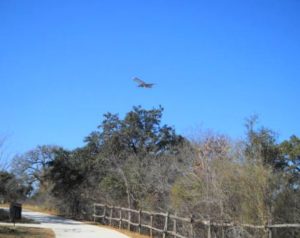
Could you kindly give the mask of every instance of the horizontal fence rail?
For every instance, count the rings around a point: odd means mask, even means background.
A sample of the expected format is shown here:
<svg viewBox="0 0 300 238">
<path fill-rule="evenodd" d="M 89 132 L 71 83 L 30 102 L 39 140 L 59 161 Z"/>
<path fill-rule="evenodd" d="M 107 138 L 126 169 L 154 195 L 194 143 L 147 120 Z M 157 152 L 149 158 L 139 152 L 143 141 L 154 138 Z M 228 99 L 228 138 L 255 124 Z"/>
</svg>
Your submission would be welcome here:
<svg viewBox="0 0 300 238">
<path fill-rule="evenodd" d="M 166 238 L 167 235 L 180 238 L 195 238 L 194 228 L 198 223 L 205 227 L 206 238 L 211 238 L 212 236 L 211 231 L 213 227 L 218 227 L 222 228 L 235 227 L 249 228 L 261 230 L 265 231 L 268 237 L 268 238 L 272 238 L 272 229 L 283 228 L 293 228 L 300 229 L 300 224 L 276 224 L 260 225 L 244 224 L 226 223 L 222 223 L 212 222 L 208 220 L 194 219 L 193 216 L 187 218 L 178 216 L 175 214 L 148 211 L 131 209 L 122 207 L 106 205 L 107 204 L 94 203 L 93 207 L 94 215 L 93 213 L 94 222 L 97 222 L 97 219 L 101 219 L 104 224 L 108 223 L 111 226 L 113 221 L 117 222 L 120 229 L 126 224 L 129 231 L 134 226 L 138 232 L 141 233 L 142 228 L 148 229 L 150 237 L 153 237 L 153 232 L 160 234 L 164 238 Z M 187 231 L 185 235 L 178 233 L 178 227 L 177 222 L 185 223 L 186 227 L 188 227 Z M 163 219 L 163 227 L 156 227 L 154 221 L 154 217 L 158 216 Z M 148 223 L 145 224 L 142 217 L 148 216 Z M 137 221 L 133 221 L 132 216 L 134 213 L 137 217 Z M 96 208 L 101 208 L 102 212 L 100 215 L 96 212 L 100 210 Z M 123 215 L 127 213 L 126 217 Z M 169 225 L 173 223 L 173 226 Z"/>
</svg>

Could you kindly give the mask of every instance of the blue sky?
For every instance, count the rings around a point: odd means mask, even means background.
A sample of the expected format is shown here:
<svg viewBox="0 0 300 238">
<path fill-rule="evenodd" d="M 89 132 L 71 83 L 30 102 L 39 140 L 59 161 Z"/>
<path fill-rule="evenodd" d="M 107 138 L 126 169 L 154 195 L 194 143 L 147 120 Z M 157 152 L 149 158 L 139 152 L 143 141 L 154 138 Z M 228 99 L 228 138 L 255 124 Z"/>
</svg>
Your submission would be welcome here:
<svg viewBox="0 0 300 238">
<path fill-rule="evenodd" d="M 179 133 L 185 133 L 196 127 L 209 128 L 236 138 L 242 137 L 244 133 L 244 119 L 253 114 L 258 114 L 262 124 L 278 132 L 280 140 L 286 139 L 293 134 L 300 136 L 300 112 L 299 108 L 300 78 L 300 0 L 200 1 L 157 0 L 149 1 L 134 0 L 120 1 L 75 1 L 25 1 L 3 0 L 0 5 L 0 134 L 8 137 L 7 142 L 12 153 L 21 153 L 34 147 L 39 144 L 58 144 L 70 149 L 83 145 L 82 139 L 101 123 L 103 113 L 108 112 L 118 113 L 122 116 L 135 105 L 141 105 L 148 109 L 161 105 L 165 108 L 164 123 L 174 126 Z M 135 75 L 157 85 L 151 90 L 138 89 L 132 79 Z"/>
</svg>

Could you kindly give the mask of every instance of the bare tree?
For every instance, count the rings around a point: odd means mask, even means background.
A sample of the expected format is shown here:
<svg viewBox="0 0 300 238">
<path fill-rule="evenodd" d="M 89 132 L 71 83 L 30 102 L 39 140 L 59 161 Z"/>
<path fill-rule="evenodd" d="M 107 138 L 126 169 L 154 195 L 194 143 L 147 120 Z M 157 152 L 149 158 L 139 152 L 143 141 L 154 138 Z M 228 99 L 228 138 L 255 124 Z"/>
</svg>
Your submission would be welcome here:
<svg viewBox="0 0 300 238">
<path fill-rule="evenodd" d="M 268 213 L 268 200 L 269 186 L 273 171 L 261 163 L 251 163 L 246 160 L 241 158 L 243 155 L 240 143 L 231 141 L 227 136 L 209 133 L 198 140 L 194 145 L 197 152 L 193 160 L 193 165 L 187 173 L 177 179 L 172 189 L 172 203 L 174 207 L 179 213 L 200 215 L 200 219 L 206 219 L 220 223 L 227 222 L 263 224 L 267 223 Z M 223 227 L 215 231 L 218 237 L 223 237 L 228 232 L 228 234 L 236 231 L 227 231 Z"/>
<path fill-rule="evenodd" d="M 45 179 L 45 173 L 50 162 L 54 160 L 55 156 L 54 151 L 59 147 L 55 146 L 37 146 L 37 148 L 31 150 L 26 153 L 21 155 L 17 155 L 13 158 L 12 165 L 13 170 L 16 175 L 21 178 L 27 181 L 27 183 L 36 186 L 43 186 Z"/>
<path fill-rule="evenodd" d="M 3 137 L 5 136 L 1 137 L 0 138 L 0 170 L 4 170 L 3 171 L 8 169 L 9 167 L 8 157 L 9 157 L 7 152 L 7 148 L 5 146 L 6 140 L 7 142 L 7 137 Z"/>
</svg>

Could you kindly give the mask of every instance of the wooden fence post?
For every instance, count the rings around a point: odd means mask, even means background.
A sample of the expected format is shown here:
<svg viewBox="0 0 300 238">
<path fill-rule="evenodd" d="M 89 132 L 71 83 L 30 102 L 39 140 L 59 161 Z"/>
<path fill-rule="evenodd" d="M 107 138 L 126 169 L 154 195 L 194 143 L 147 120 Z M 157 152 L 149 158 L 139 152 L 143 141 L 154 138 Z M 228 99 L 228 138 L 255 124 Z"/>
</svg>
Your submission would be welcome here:
<svg viewBox="0 0 300 238">
<path fill-rule="evenodd" d="M 151 213 L 150 218 L 150 228 L 151 226 L 150 231 L 150 237 L 152 238 L 153 236 L 153 229 L 152 231 L 153 223 L 153 216 Z"/>
<path fill-rule="evenodd" d="M 131 220 L 131 212 L 132 211 L 128 210 L 128 231 L 130 231 L 130 226 L 131 228 L 130 224 Z"/>
<path fill-rule="evenodd" d="M 106 210 L 106 205 L 104 205 L 103 216 L 103 224 L 105 224 Z"/>
<path fill-rule="evenodd" d="M 269 218 L 265 225 L 266 237 L 267 238 L 272 238 L 272 228 L 270 227 L 271 223 L 271 221 Z"/>
<path fill-rule="evenodd" d="M 223 221 L 222 222 L 222 238 L 225 238 L 224 228 Z M 243 226 L 242 229 L 243 231 Z"/>
<path fill-rule="evenodd" d="M 94 202 L 93 206 L 94 220 L 94 224 L 96 221 L 96 204 Z"/>
<path fill-rule="evenodd" d="M 211 226 L 210 221 L 209 219 L 208 223 L 207 227 L 208 225 L 207 234 L 207 238 L 211 238 Z"/>
<path fill-rule="evenodd" d="M 112 218 L 114 207 L 113 205 L 110 210 L 110 214 L 109 221 L 110 227 L 112 224 Z"/>
<path fill-rule="evenodd" d="M 163 238 L 166 238 L 166 236 L 168 228 L 169 213 L 170 212 L 167 212 L 165 218 L 165 222 L 164 229 Z"/>
<path fill-rule="evenodd" d="M 190 234 L 192 238 L 194 238 L 194 231 L 193 227 L 194 219 L 194 215 L 191 215 L 190 222 Z"/>
<path fill-rule="evenodd" d="M 119 213 L 119 229 L 123 228 L 122 227 L 122 208 L 120 208 Z"/>
<path fill-rule="evenodd" d="M 141 234 L 141 215 L 142 211 L 143 210 L 139 209 L 139 213 L 138 220 L 139 227 L 138 228 L 139 234 Z"/>
<path fill-rule="evenodd" d="M 270 227 L 267 228 L 268 234 L 268 238 L 272 238 L 272 228 Z"/>
<path fill-rule="evenodd" d="M 173 233 L 176 234 L 177 232 L 177 222 L 176 218 L 175 218 L 173 220 Z M 177 213 L 175 213 L 175 217 L 176 217 L 177 217 Z M 174 238 L 178 237 L 175 235 L 174 235 Z"/>
</svg>

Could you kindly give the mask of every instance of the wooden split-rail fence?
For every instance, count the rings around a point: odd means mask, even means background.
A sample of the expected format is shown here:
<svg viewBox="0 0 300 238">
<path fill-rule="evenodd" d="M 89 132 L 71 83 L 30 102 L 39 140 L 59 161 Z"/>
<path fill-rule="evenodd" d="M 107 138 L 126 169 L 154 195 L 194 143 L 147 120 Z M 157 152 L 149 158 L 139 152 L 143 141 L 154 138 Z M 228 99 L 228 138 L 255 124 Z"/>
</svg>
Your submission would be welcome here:
<svg viewBox="0 0 300 238">
<path fill-rule="evenodd" d="M 142 229 L 148 229 L 150 237 L 153 237 L 154 232 L 158 233 L 164 238 L 168 235 L 172 236 L 175 238 L 196 238 L 194 230 L 195 226 L 200 224 L 205 227 L 205 233 L 207 238 L 212 238 L 212 227 L 226 228 L 231 227 L 238 227 L 262 230 L 266 233 L 268 238 L 272 238 L 272 230 L 280 228 L 300 228 L 300 224 L 278 224 L 270 225 L 272 224 L 264 225 L 241 224 L 227 223 L 220 223 L 212 222 L 208 220 L 196 219 L 195 220 L 193 216 L 186 218 L 171 214 L 168 212 L 165 213 L 140 210 L 136 210 L 128 208 L 107 205 L 105 204 L 94 203 L 93 208 L 94 215 L 93 213 L 94 222 L 98 222 L 98 219 L 102 219 L 102 223 L 112 225 L 113 222 L 117 223 L 120 230 L 125 224 L 128 231 L 134 226 L 138 232 L 141 233 Z M 188 227 L 184 235 L 178 232 L 178 222 L 185 223 L 185 227 Z M 158 228 L 154 222 L 154 217 L 158 216 L 161 217 L 163 222 L 163 227 Z M 136 221 L 133 221 L 132 216 L 134 213 L 137 217 Z M 144 219 L 141 218 L 147 216 L 148 216 L 147 222 L 144 223 Z M 224 233 L 220 237 L 225 238 Z M 101 212 L 99 215 L 99 209 Z M 127 214 L 127 216 L 123 216 Z"/>
</svg>

